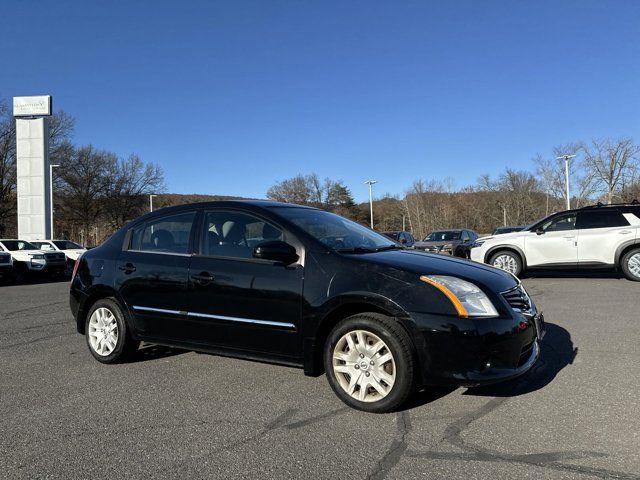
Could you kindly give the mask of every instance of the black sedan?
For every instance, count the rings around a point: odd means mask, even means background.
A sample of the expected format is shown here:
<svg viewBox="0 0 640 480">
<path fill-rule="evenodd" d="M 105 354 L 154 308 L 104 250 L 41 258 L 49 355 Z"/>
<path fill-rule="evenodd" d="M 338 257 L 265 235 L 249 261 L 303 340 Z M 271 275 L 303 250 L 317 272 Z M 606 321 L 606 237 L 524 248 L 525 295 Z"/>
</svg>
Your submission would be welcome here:
<svg viewBox="0 0 640 480">
<path fill-rule="evenodd" d="M 126 225 L 103 244 L 87 252 L 76 262 L 70 290 L 70 305 L 80 333 L 85 334 L 90 353 L 101 363 L 117 363 L 135 355 L 141 341 L 301 367 L 308 376 L 326 373 L 332 389 L 349 406 L 372 412 L 387 412 L 398 408 L 415 388 L 422 385 L 477 385 L 510 379 L 528 371 L 537 360 L 545 323 L 516 277 L 495 268 L 448 257 L 407 250 L 374 231 L 336 215 L 318 209 L 263 201 L 227 201 L 186 205 L 155 211 Z"/>
</svg>

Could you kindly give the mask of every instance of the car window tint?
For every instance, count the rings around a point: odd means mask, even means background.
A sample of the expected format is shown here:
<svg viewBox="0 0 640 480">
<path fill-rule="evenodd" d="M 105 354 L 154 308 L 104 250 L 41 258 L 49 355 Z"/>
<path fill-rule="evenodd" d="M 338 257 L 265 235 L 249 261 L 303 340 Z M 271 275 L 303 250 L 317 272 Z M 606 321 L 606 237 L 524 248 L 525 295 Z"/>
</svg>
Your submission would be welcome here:
<svg viewBox="0 0 640 480">
<path fill-rule="evenodd" d="M 188 250 L 189 239 L 195 212 L 189 212 L 187 213 L 160 218 L 148 222 L 135 228 L 132 234 L 130 249 L 144 251 L 170 253 L 186 254 Z"/>
<path fill-rule="evenodd" d="M 283 231 L 261 219 L 248 214 L 228 211 L 206 212 L 204 221 L 203 236 L 201 240 L 201 254 L 209 256 L 218 256 L 242 258 L 253 258 L 253 248 L 261 242 L 283 240 Z"/>
<path fill-rule="evenodd" d="M 542 229 L 547 232 L 558 231 L 564 231 L 571 230 L 575 229 L 576 217 L 576 213 L 570 213 L 555 217 L 549 220 L 542 225 Z"/>
<path fill-rule="evenodd" d="M 620 211 L 613 209 L 606 209 L 608 210 L 585 211 L 579 212 L 577 220 L 577 229 L 586 229 L 603 228 L 623 226 L 628 226 L 629 222 L 625 218 Z"/>
</svg>

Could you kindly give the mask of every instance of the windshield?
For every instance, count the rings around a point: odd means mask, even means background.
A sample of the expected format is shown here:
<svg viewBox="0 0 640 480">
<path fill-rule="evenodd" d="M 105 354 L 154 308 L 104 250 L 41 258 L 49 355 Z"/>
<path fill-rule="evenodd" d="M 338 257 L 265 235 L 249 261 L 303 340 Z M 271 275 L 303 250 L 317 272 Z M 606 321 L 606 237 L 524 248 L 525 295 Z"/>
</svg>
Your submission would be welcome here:
<svg viewBox="0 0 640 480">
<path fill-rule="evenodd" d="M 446 241 L 459 240 L 461 237 L 461 231 L 435 231 L 426 236 L 423 241 L 427 242 L 428 241 Z"/>
<path fill-rule="evenodd" d="M 390 238 L 395 241 L 397 241 L 399 240 L 400 232 L 397 232 L 392 231 L 388 232 L 383 232 L 383 236 L 384 235 Z"/>
<path fill-rule="evenodd" d="M 10 251 L 31 250 L 38 250 L 38 248 L 29 242 L 17 240 L 5 240 L 2 242 L 6 248 Z"/>
<path fill-rule="evenodd" d="M 65 240 L 62 240 L 58 241 L 53 241 L 53 243 L 61 250 L 78 249 L 82 249 L 85 248 L 76 243 L 69 241 Z"/>
<path fill-rule="evenodd" d="M 277 207 L 272 210 L 302 229 L 328 247 L 338 251 L 373 251 L 390 248 L 402 248 L 397 244 L 392 242 L 389 238 L 371 230 L 357 223 L 332 213 L 314 209 L 290 207 Z"/>
</svg>

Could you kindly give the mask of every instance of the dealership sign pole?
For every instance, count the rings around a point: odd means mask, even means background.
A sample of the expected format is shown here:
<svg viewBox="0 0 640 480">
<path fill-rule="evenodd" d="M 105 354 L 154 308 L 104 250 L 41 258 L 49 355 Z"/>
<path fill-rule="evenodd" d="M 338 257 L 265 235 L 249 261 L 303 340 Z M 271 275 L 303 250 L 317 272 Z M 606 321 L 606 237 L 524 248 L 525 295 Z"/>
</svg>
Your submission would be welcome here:
<svg viewBox="0 0 640 480">
<path fill-rule="evenodd" d="M 50 180 L 51 170 L 49 160 L 49 142 L 48 119 L 52 112 L 52 100 L 50 95 L 37 96 L 13 97 L 13 114 L 16 119 L 16 148 L 17 182 L 18 238 L 29 241 L 50 238 L 52 220 L 50 200 L 51 190 Z"/>
</svg>

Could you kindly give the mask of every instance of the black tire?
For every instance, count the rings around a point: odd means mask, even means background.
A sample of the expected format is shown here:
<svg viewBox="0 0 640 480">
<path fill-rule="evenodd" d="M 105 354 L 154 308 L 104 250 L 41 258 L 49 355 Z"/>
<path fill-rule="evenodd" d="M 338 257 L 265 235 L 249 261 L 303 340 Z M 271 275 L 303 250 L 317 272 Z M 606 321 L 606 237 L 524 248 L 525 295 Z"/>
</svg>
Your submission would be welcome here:
<svg viewBox="0 0 640 480">
<path fill-rule="evenodd" d="M 501 256 L 507 256 L 511 258 L 515 263 L 515 271 L 510 272 L 517 277 L 519 277 L 523 271 L 523 263 L 522 259 L 519 254 L 511 250 L 501 250 L 494 253 L 491 257 L 488 263 L 492 266 L 494 266 L 497 268 L 501 268 L 494 265 L 496 259 Z"/>
<path fill-rule="evenodd" d="M 396 410 L 405 402 L 414 389 L 416 382 L 416 365 L 414 348 L 409 336 L 402 326 L 394 319 L 377 313 L 362 313 L 347 318 L 334 327 L 328 337 L 324 347 L 324 367 L 330 386 L 338 397 L 346 404 L 358 410 L 375 413 L 384 413 Z M 395 365 L 395 380 L 386 395 L 378 400 L 368 402 L 358 400 L 345 391 L 338 378 L 333 366 L 333 354 L 337 344 L 346 333 L 362 330 L 373 334 L 383 341 L 393 357 Z M 367 386 L 374 396 L 378 394 L 371 387 Z"/>
<path fill-rule="evenodd" d="M 122 310 L 118 302 L 113 298 L 105 298 L 97 301 L 93 304 L 86 317 L 85 322 L 85 336 L 89 350 L 95 359 L 102 363 L 108 364 L 125 362 L 133 357 L 138 350 L 140 342 L 134 339 L 130 332 Z M 95 311 L 100 308 L 104 308 L 110 311 L 115 318 L 117 326 L 117 340 L 112 352 L 107 355 L 101 355 L 95 350 L 91 344 L 90 337 L 90 321 Z"/>
<path fill-rule="evenodd" d="M 627 279 L 634 281 L 640 281 L 640 276 L 635 274 L 630 268 L 630 262 L 634 257 L 634 260 L 640 256 L 640 248 L 634 248 L 625 253 L 620 262 L 621 267 L 624 274 Z"/>
</svg>

